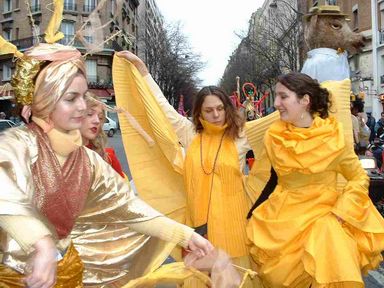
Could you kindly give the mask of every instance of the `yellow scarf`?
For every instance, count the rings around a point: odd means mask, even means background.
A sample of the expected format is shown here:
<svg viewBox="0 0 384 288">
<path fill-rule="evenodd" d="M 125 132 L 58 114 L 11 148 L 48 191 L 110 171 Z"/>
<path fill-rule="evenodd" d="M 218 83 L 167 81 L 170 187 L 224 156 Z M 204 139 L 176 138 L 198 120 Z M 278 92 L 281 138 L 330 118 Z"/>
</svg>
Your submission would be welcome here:
<svg viewBox="0 0 384 288">
<path fill-rule="evenodd" d="M 223 134 L 227 126 L 217 126 L 201 120 L 204 130 L 195 137 L 188 149 L 185 161 L 185 167 L 184 176 L 187 198 L 187 224 L 193 227 L 197 227 L 208 223 L 208 238 L 215 246 L 223 249 L 233 257 L 240 257 L 248 254 L 245 229 L 246 223 L 246 215 L 249 208 L 246 199 L 246 195 L 243 189 L 242 180 L 242 175 L 239 164 L 238 153 L 234 140 Z M 210 174 L 213 169 L 215 171 Z"/>
</svg>

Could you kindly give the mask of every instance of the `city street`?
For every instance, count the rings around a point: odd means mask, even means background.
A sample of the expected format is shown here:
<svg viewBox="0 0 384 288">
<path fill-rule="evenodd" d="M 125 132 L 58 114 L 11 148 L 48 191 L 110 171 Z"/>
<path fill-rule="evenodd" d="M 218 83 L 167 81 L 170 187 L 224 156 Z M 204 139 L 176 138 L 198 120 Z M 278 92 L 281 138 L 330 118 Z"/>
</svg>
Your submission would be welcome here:
<svg viewBox="0 0 384 288">
<path fill-rule="evenodd" d="M 117 156 L 121 163 L 124 171 L 129 177 L 131 180 L 131 176 L 129 171 L 129 167 L 126 159 L 124 150 L 123 145 L 121 139 L 121 134 L 119 130 L 113 137 L 108 137 L 109 146 L 111 146 L 115 149 Z M 380 267 L 374 271 L 370 271 L 368 275 L 364 279 L 365 284 L 367 288 L 380 288 L 384 287 L 384 263 L 381 263 Z M 173 287 L 171 286 L 160 286 L 163 287 Z"/>
</svg>

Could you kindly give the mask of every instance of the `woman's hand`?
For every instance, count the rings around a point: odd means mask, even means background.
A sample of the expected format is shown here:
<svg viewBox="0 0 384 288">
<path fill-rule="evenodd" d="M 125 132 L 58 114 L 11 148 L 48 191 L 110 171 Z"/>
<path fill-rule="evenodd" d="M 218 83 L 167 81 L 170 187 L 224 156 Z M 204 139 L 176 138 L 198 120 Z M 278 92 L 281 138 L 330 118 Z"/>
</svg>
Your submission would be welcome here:
<svg viewBox="0 0 384 288">
<path fill-rule="evenodd" d="M 207 255 L 212 252 L 214 248 L 212 244 L 206 239 L 200 235 L 194 232 L 191 237 L 188 243 L 188 249 L 199 258 L 203 257 Z"/>
<path fill-rule="evenodd" d="M 53 287 L 56 281 L 56 276 L 57 262 L 56 257 L 58 252 L 54 243 L 54 242 L 50 236 L 45 236 L 37 242 L 34 246 L 35 250 L 31 263 L 32 272 L 25 278 L 25 282 L 29 288 L 48 288 Z"/>
<path fill-rule="evenodd" d="M 142 76 L 149 74 L 149 73 L 145 64 L 140 58 L 131 52 L 127 50 L 123 51 L 121 51 L 116 53 L 117 56 L 120 57 L 124 58 L 133 64 L 138 70 Z"/>
</svg>

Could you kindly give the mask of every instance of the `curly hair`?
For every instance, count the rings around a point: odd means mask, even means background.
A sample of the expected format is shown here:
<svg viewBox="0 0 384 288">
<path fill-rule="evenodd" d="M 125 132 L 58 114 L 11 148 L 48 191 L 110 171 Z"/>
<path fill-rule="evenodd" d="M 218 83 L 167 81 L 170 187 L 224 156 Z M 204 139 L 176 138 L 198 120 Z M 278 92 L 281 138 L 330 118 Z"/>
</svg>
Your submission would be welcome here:
<svg viewBox="0 0 384 288">
<path fill-rule="evenodd" d="M 228 95 L 224 91 L 224 90 L 216 86 L 205 86 L 195 95 L 194 100 L 192 112 L 192 120 L 195 126 L 196 133 L 200 133 L 204 129 L 200 121 L 202 105 L 206 96 L 211 95 L 217 96 L 223 103 L 225 112 L 226 122 L 228 126 L 226 130 L 227 135 L 233 139 L 239 138 L 239 134 L 244 125 L 244 121 L 237 111 Z"/>
<path fill-rule="evenodd" d="M 328 90 L 321 87 L 317 80 L 313 79 L 309 76 L 303 73 L 295 72 L 291 72 L 284 75 L 280 75 L 277 80 L 278 83 L 280 83 L 289 89 L 297 94 L 298 99 L 302 99 L 306 95 L 310 97 L 309 111 L 312 116 L 317 115 L 324 119 L 329 117 L 330 109 L 332 105 L 332 102 L 330 98 L 330 94 Z"/>
<path fill-rule="evenodd" d="M 99 133 L 94 140 L 88 140 L 91 145 L 93 150 L 98 153 L 101 157 L 109 163 L 111 161 L 110 160 L 107 153 L 105 152 L 105 148 L 107 144 L 107 137 L 102 128 L 101 129 Z M 86 94 L 86 100 L 87 110 L 88 110 L 96 106 L 101 105 L 99 101 L 100 101 L 99 97 L 93 93 L 88 91 Z M 101 120 L 100 127 L 103 127 L 104 121 L 105 123 L 105 118 L 104 116 Z"/>
</svg>

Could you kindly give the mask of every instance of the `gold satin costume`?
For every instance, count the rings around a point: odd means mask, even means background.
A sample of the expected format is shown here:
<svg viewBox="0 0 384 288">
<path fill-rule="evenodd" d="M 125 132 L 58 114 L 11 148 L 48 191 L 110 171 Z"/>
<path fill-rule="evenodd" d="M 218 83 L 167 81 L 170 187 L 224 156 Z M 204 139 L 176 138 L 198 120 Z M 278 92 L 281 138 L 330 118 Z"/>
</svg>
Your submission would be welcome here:
<svg viewBox="0 0 384 288">
<path fill-rule="evenodd" d="M 4 276 L 4 269 L 8 267 L 22 274 L 28 273 L 27 260 L 33 249 L 31 245 L 45 235 L 51 235 L 57 243 L 57 248 L 61 255 L 67 256 L 66 251 L 73 241 L 75 247 L 79 253 L 84 264 L 84 284 L 100 286 L 110 282 L 125 284 L 130 280 L 144 275 L 160 266 L 177 243 L 173 242 L 167 242 L 135 232 L 131 228 L 138 230 L 141 225 L 163 218 L 161 214 L 136 197 L 125 181 L 95 152 L 85 148 L 91 164 L 91 187 L 83 210 L 77 219 L 70 235 L 64 239 L 58 240 L 53 226 L 33 207 L 34 187 L 30 166 L 39 158 L 35 135 L 26 127 L 18 127 L 4 132 L 0 137 L 0 182 L 2 186 L 0 197 L 1 240 L 0 245 L 2 260 L 0 277 Z M 191 234 L 185 231 L 181 231 L 183 235 L 176 235 L 178 240 L 187 239 Z M 14 239 L 13 236 L 22 233 L 28 236 L 23 239 Z M 17 220 L 23 226 L 7 225 Z M 69 265 L 78 265 L 72 261 Z M 170 234 L 178 232 L 170 230 Z M 59 275 L 66 277 L 71 275 Z"/>
</svg>

